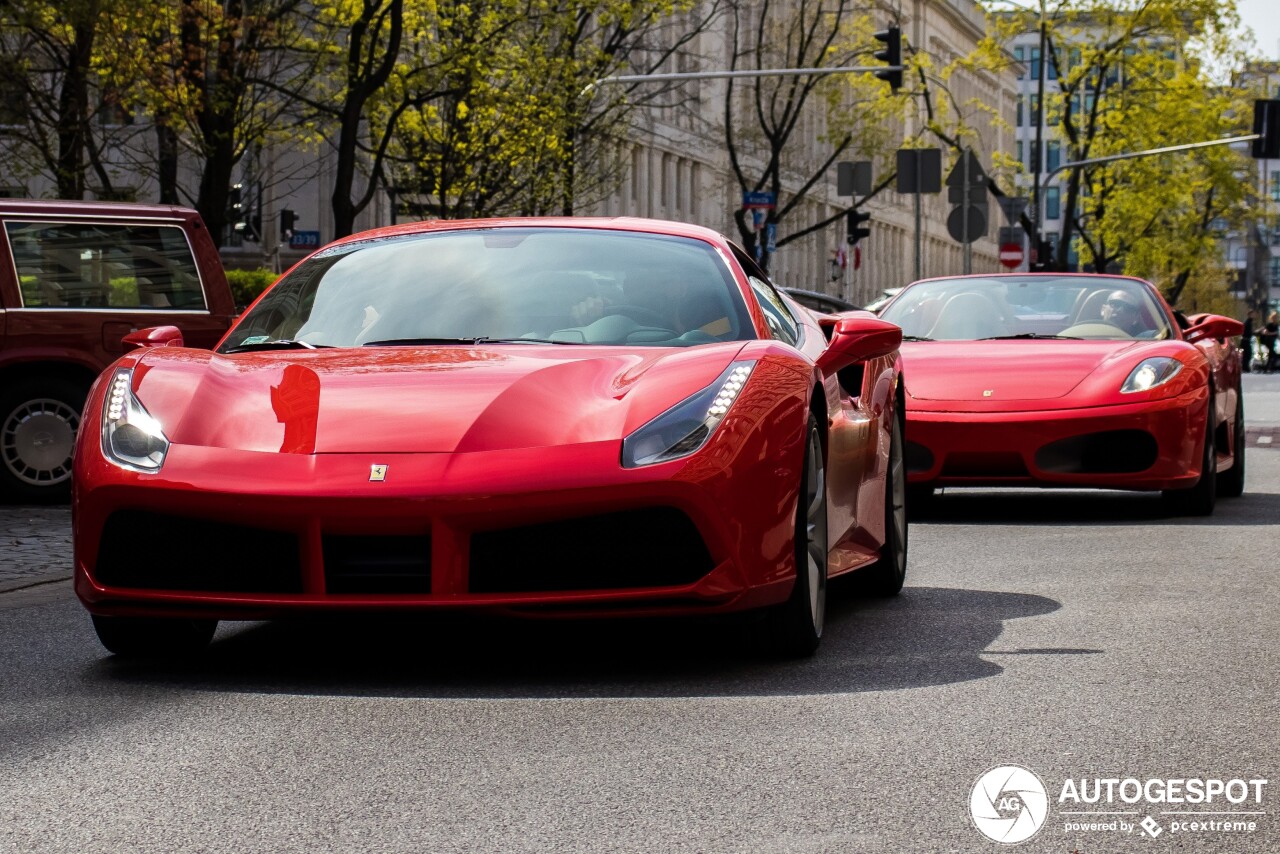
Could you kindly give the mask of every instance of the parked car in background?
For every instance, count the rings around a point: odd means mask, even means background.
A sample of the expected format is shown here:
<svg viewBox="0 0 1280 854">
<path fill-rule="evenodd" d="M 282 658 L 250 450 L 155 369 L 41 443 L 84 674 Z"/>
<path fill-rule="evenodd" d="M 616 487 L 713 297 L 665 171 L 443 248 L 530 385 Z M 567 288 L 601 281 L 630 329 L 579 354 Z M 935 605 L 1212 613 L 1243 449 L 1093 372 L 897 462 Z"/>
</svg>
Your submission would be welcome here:
<svg viewBox="0 0 1280 854">
<path fill-rule="evenodd" d="M 832 295 L 814 291 L 797 288 L 782 288 L 782 290 L 803 306 L 817 312 L 829 314 L 834 314 L 846 311 L 857 310 L 859 307 L 839 297 Z"/>
<path fill-rule="evenodd" d="M 907 286 L 878 316 L 903 327 L 907 388 L 907 463 L 911 487 L 921 498 L 938 486 L 1040 486 L 1162 490 L 1174 512 L 1195 516 L 1212 513 L 1217 495 L 1239 496 L 1244 488 L 1245 454 L 1241 359 L 1233 339 L 1244 330 L 1240 321 L 1213 315 L 1182 316 L 1170 308 L 1154 285 L 1136 278 L 1091 274 L 1048 273 L 979 275 L 922 280 Z"/>
<path fill-rule="evenodd" d="M 75 458 L 75 585 L 106 648 L 122 655 L 162 654 L 197 648 L 211 639 L 217 619 L 255 619 L 307 612 L 464 609 L 556 615 L 701 614 L 764 608 L 779 652 L 812 653 L 822 635 L 827 577 L 851 573 L 877 594 L 895 594 L 904 584 L 907 542 L 897 327 L 868 314 L 822 319 L 793 307 L 742 249 L 706 228 L 656 220 L 564 218 L 421 222 L 355 235 L 312 254 L 270 288 L 212 351 L 160 345 L 124 355 L 94 384 Z M 177 343 L 176 330 L 156 329 L 144 336 L 153 343 Z"/>
<path fill-rule="evenodd" d="M 196 211 L 169 206 L 71 201 L 0 200 L 0 407 L 0 499 L 24 502 L 60 501 L 69 497 L 72 451 L 86 394 L 95 377 L 127 348 L 121 339 L 143 328 L 169 324 L 180 329 L 190 347 L 213 347 L 229 326 L 235 310 L 216 246 Z"/>
<path fill-rule="evenodd" d="M 903 288 L 890 288 L 883 291 L 881 296 L 867 305 L 865 310 L 877 313 L 887 305 Z"/>
</svg>

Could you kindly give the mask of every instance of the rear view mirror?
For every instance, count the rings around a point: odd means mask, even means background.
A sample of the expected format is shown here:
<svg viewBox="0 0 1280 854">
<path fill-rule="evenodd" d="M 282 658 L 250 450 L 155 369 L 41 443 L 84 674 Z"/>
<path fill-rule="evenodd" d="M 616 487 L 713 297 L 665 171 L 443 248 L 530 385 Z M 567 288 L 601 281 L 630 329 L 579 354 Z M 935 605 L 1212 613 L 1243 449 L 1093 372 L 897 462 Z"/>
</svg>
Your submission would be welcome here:
<svg viewBox="0 0 1280 854">
<path fill-rule="evenodd" d="M 1243 322 L 1217 315 L 1204 315 L 1194 319 L 1194 323 L 1183 332 L 1185 340 L 1193 342 L 1205 339 L 1220 339 L 1242 335 L 1244 330 Z"/>
<path fill-rule="evenodd" d="M 167 346 L 184 347 L 183 333 L 177 326 L 165 325 L 167 326 L 150 327 L 132 332 L 122 338 L 123 351 L 128 352 L 138 348 L 147 348 Z"/>
<path fill-rule="evenodd" d="M 828 346 L 818 359 L 818 365 L 825 373 L 830 374 L 856 363 L 891 354 L 900 347 L 902 339 L 902 329 L 895 324 L 882 320 L 868 312 L 850 312 L 840 316 L 834 325 Z"/>
</svg>

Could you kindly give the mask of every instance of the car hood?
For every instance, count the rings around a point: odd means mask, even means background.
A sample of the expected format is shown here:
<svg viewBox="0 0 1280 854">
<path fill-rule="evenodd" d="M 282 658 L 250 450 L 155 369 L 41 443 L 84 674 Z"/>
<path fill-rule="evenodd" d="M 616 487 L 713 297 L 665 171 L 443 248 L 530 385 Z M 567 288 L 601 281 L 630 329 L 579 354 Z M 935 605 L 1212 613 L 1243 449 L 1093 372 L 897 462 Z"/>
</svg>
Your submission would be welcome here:
<svg viewBox="0 0 1280 854">
<path fill-rule="evenodd" d="M 1153 342 L 1130 341 L 1006 340 L 1002 341 L 945 341 L 904 343 L 903 355 L 907 392 L 915 399 L 923 401 L 949 401 L 982 402 L 997 408 L 1016 401 L 1043 401 L 1067 396 L 1086 379 L 1116 360 L 1130 361 L 1126 354 Z"/>
<path fill-rule="evenodd" d="M 221 355 L 201 351 L 159 347 L 146 353 L 135 369 L 135 394 L 175 444 L 287 453 L 432 452 L 470 452 L 616 440 L 716 379 L 741 351 L 743 341 L 697 347 L 620 351 L 616 348 L 542 346 L 345 349 Z"/>
</svg>

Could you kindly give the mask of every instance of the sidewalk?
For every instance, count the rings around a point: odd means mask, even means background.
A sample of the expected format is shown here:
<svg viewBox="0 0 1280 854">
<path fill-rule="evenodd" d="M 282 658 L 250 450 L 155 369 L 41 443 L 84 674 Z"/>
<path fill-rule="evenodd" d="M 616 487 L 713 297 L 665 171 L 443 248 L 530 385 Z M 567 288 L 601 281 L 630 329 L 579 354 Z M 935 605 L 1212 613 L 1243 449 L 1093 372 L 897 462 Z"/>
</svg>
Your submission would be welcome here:
<svg viewBox="0 0 1280 854">
<path fill-rule="evenodd" d="M 38 584 L 70 578 L 72 573 L 72 558 L 70 509 L 66 506 L 55 507 L 0 505 L 0 594 Z"/>
</svg>

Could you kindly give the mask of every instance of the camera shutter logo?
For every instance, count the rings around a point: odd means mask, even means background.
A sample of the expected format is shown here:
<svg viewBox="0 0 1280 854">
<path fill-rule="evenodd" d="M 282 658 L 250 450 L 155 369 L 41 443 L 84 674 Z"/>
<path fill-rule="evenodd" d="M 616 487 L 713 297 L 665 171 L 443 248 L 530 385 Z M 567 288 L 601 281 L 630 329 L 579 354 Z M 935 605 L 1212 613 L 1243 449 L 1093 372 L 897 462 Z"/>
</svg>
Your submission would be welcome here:
<svg viewBox="0 0 1280 854">
<path fill-rule="evenodd" d="M 975 827 L 992 841 L 1008 844 L 1017 844 L 1033 837 L 1045 823 L 1048 811 L 1048 797 L 1044 784 L 1034 772 L 1020 766 L 1009 765 L 992 768 L 979 778 L 972 789 L 970 800 L 970 813 Z"/>
</svg>

